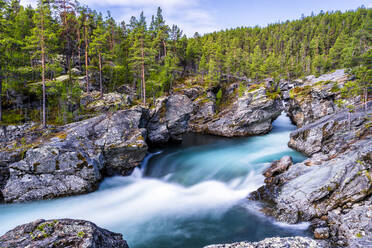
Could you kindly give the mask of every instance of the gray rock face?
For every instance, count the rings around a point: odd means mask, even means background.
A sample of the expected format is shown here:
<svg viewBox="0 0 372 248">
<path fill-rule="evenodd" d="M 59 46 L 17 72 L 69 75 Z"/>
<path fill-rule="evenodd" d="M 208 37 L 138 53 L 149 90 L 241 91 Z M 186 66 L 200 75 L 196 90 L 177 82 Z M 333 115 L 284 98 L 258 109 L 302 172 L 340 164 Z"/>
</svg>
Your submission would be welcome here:
<svg viewBox="0 0 372 248">
<path fill-rule="evenodd" d="M 324 161 L 318 165 L 311 165 L 311 158 L 301 163 L 296 164 L 290 167 L 288 171 L 278 176 L 277 180 L 281 182 L 278 196 L 272 200 L 276 203 L 275 210 L 275 214 L 279 220 L 290 223 L 296 223 L 303 220 L 307 221 L 316 217 L 319 218 L 337 207 L 342 206 L 351 205 L 364 199 L 372 193 L 372 186 L 368 171 L 371 171 L 372 139 L 358 141 L 345 153 L 335 158 Z"/>
<path fill-rule="evenodd" d="M 366 113 L 362 108 L 351 114 L 346 111 L 344 111 L 324 117 L 310 124 L 304 126 L 292 132 L 290 136 L 289 147 L 297 150 L 309 156 L 319 152 L 332 156 L 341 152 L 348 148 L 350 144 L 358 140 L 362 137 L 371 135 L 370 121 L 368 117 L 372 114 L 372 105 L 371 103 Z"/>
<path fill-rule="evenodd" d="M 294 123 L 299 127 L 310 123 L 324 116 L 334 113 L 338 110 L 335 100 L 340 98 L 338 88 L 348 81 L 349 77 L 344 70 L 337 70 L 334 72 L 329 74 L 325 74 L 317 78 L 314 76 L 309 76 L 304 79 L 306 80 L 297 80 L 293 82 L 281 81 L 280 85 L 284 101 L 285 99 L 286 112 Z"/>
<path fill-rule="evenodd" d="M 43 133 L 38 124 L 34 123 L 26 123 L 22 125 L 18 125 L 0 126 L 0 144 L 1 142 L 0 151 L 0 166 L 5 166 L 10 163 L 18 161 L 22 158 L 24 152 L 28 149 L 28 145 L 34 140 L 43 135 Z"/>
<path fill-rule="evenodd" d="M 161 98 L 157 100 L 155 109 L 152 110 L 150 114 L 150 119 L 147 128 L 149 142 L 157 144 L 166 143 L 170 141 L 182 141 L 182 134 L 188 130 L 188 122 L 191 114 L 193 110 L 193 104 L 187 96 L 183 95 L 172 95 L 172 96 Z"/>
<path fill-rule="evenodd" d="M 210 121 L 204 124 L 199 125 L 199 130 L 206 133 L 216 135 L 228 137 L 256 135 L 268 133 L 272 128 L 272 123 L 280 114 L 283 108 L 280 99 L 271 99 L 266 96 L 265 88 L 260 88 L 251 92 L 245 90 L 244 94 L 235 101 L 228 107 L 223 110 Z"/>
<path fill-rule="evenodd" d="M 328 223 L 329 223 L 333 241 L 339 246 L 343 246 L 347 244 L 351 248 L 372 247 L 372 197 L 369 197 L 368 199 L 362 202 L 354 204 L 352 207 L 346 208 L 338 208 L 331 211 L 328 215 Z"/>
<path fill-rule="evenodd" d="M 289 223 L 297 223 L 301 221 L 313 221 L 314 238 L 329 240 L 337 247 L 345 246 L 354 247 L 367 247 L 372 246 L 370 229 L 372 225 L 371 220 L 370 202 L 372 191 L 372 180 L 370 174 L 372 163 L 372 125 L 370 117 L 372 113 L 372 103 L 368 105 L 365 111 L 362 106 L 357 107 L 353 113 L 338 108 L 335 102 L 340 96 L 336 89 L 348 80 L 348 76 L 341 71 L 319 77 L 309 77 L 302 81 L 287 82 L 281 80 L 280 85 L 283 98 L 286 102 L 286 112 L 300 128 L 292 132 L 290 136 L 289 146 L 309 156 L 304 162 L 288 166 L 288 170 L 275 170 L 275 165 L 266 171 L 265 185 L 249 195 L 249 199 L 258 200 L 269 203 L 264 210 L 281 221 Z M 348 99 L 348 103 L 356 103 L 359 99 Z"/>
<path fill-rule="evenodd" d="M 103 229 L 90 222 L 81 220 L 61 219 L 59 220 L 39 220 L 19 226 L 0 237 L 0 247 L 7 248 L 22 248 L 26 247 L 31 248 L 49 247 L 62 248 L 68 247 L 85 248 L 128 248 L 128 246 L 121 234 L 111 232 L 105 229 Z"/>
<path fill-rule="evenodd" d="M 118 173 L 125 174 L 140 163 L 146 154 L 147 146 L 145 142 L 146 134 L 145 128 L 148 111 L 139 107 L 117 112 L 109 116 L 103 115 L 80 122 L 71 124 L 64 127 L 63 131 L 46 138 L 36 146 L 27 150 L 23 159 L 17 162 L 7 165 L 9 169 L 9 175 L 1 190 L 5 202 L 20 202 L 53 198 L 90 192 L 96 189 L 104 173 L 111 175 Z"/>
<path fill-rule="evenodd" d="M 258 242 L 240 242 L 229 244 L 224 244 L 210 245 L 203 248 L 290 248 L 320 248 L 327 247 L 327 245 L 314 240 L 309 238 L 301 237 L 291 237 L 283 238 L 276 237 L 272 238 L 268 238 Z"/>
</svg>

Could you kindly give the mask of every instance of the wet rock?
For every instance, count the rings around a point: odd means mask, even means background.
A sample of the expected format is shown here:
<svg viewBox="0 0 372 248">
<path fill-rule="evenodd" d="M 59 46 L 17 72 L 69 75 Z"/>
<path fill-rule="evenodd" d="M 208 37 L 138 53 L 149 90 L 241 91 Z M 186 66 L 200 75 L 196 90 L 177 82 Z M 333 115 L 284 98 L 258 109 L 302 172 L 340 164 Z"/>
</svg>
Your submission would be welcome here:
<svg viewBox="0 0 372 248">
<path fill-rule="evenodd" d="M 151 143 L 158 144 L 166 143 L 170 141 L 182 141 L 182 134 L 188 130 L 188 124 L 191 114 L 193 110 L 193 103 L 187 96 L 183 95 L 172 95 L 172 96 L 161 98 L 157 100 L 155 109 L 151 110 L 149 123 L 147 124 L 148 138 Z"/>
<path fill-rule="evenodd" d="M 90 222 L 81 220 L 61 219 L 57 220 L 39 220 L 19 226 L 0 237 L 0 247 L 9 248 L 22 248 L 27 247 L 31 248 L 44 247 L 53 247 L 60 248 L 65 247 L 88 248 L 128 248 L 128 246 L 121 234 L 111 232 L 105 229 L 103 229 Z"/>
<path fill-rule="evenodd" d="M 225 244 L 209 245 L 204 248 L 284 248 L 288 247 L 293 248 L 314 248 L 327 247 L 327 245 L 312 239 L 304 237 L 291 237 L 283 238 L 276 237 L 272 238 L 268 238 L 258 242 L 240 242 L 229 244 Z"/>
</svg>

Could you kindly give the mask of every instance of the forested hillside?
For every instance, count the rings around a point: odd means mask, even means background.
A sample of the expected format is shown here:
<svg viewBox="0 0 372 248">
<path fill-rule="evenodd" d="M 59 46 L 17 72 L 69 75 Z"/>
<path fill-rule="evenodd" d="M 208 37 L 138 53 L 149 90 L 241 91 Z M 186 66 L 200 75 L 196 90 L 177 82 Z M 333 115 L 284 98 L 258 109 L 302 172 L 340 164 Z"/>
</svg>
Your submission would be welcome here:
<svg viewBox="0 0 372 248">
<path fill-rule="evenodd" d="M 226 77 L 249 78 L 257 81 L 267 77 L 278 78 L 296 78 L 312 74 L 318 75 L 339 68 L 352 68 L 358 79 L 357 90 L 366 90 L 371 81 L 372 10 L 364 8 L 346 12 L 321 13 L 315 16 L 304 17 L 299 20 L 273 24 L 266 27 L 237 28 L 204 35 L 195 34 L 193 38 L 187 38 L 177 26 L 166 24 L 160 8 L 150 21 L 146 19 L 143 13 L 138 17 L 133 17 L 128 21 L 119 23 L 111 17 L 110 13 L 103 15 L 72 0 L 59 0 L 53 1 L 39 0 L 37 8 L 21 6 L 19 0 L 0 0 L 0 94 L 1 98 L 0 117 L 5 124 L 32 120 L 45 123 L 63 124 L 92 115 L 81 102 L 82 94 L 88 95 L 95 90 L 100 91 L 100 95 L 110 92 L 134 92 L 135 97 L 129 104 L 151 104 L 155 98 L 168 93 L 177 81 L 190 76 L 195 77 L 202 84 L 212 84 Z"/>
</svg>

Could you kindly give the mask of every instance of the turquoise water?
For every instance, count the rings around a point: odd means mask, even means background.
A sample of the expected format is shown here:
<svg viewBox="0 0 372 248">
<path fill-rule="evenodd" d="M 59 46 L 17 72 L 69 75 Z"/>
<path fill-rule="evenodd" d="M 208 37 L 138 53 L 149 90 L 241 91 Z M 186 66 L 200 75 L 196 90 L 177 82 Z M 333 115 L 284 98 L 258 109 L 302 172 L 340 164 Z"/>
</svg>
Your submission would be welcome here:
<svg viewBox="0 0 372 248">
<path fill-rule="evenodd" d="M 274 123 L 274 130 L 269 135 L 244 138 L 230 139 L 201 135 L 185 135 L 183 144 L 151 151 L 143 162 L 141 169 L 137 168 L 130 177 L 114 177 L 105 179 L 97 192 L 85 195 L 60 199 L 22 204 L 0 205 L 0 235 L 18 225 L 40 218 L 48 219 L 55 218 L 75 218 L 89 220 L 109 230 L 122 233 L 132 248 L 199 247 L 214 243 L 222 243 L 246 240 L 255 241 L 274 236 L 307 235 L 307 224 L 289 225 L 278 223 L 260 213 L 258 204 L 244 200 L 250 192 L 263 185 L 262 171 L 269 166 L 270 161 L 289 155 L 296 161 L 301 161 L 306 158 L 287 147 L 290 131 L 295 129 L 286 116 L 282 115 Z"/>
</svg>

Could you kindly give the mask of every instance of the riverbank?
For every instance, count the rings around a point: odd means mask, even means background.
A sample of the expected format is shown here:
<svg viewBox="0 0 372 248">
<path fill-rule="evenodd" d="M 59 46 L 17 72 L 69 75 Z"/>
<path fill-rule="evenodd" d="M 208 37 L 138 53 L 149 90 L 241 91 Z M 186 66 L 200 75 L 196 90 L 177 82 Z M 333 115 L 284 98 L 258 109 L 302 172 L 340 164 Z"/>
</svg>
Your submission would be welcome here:
<svg viewBox="0 0 372 248">
<path fill-rule="evenodd" d="M 112 202 L 122 201 L 127 204 L 139 197 L 132 207 L 124 211 L 126 205 L 115 205 L 100 218 L 109 220 L 108 215 L 113 214 L 115 220 L 122 212 L 129 213 L 137 212 L 142 217 L 161 217 L 155 228 L 145 231 L 160 241 L 164 230 L 167 235 L 180 227 L 181 232 L 174 232 L 175 239 L 198 246 L 221 242 L 232 242 L 244 240 L 258 241 L 272 235 L 280 235 L 273 226 L 272 218 L 261 215 L 253 226 L 266 227 L 253 237 L 241 235 L 247 230 L 247 220 L 254 220 L 260 207 L 256 208 L 254 214 L 245 215 L 243 211 L 228 212 L 251 192 L 260 189 L 249 196 L 256 206 L 269 203 L 263 211 L 283 222 L 294 224 L 305 221 L 311 223 L 311 230 L 316 238 L 326 240 L 330 245 L 357 247 L 369 244 L 371 235 L 369 228 L 371 185 L 370 175 L 371 163 L 371 105 L 350 114 L 339 107 L 340 89 L 351 78 L 341 70 L 318 78 L 312 77 L 291 82 L 282 80 L 278 85 L 271 80 L 242 87 L 234 82 L 209 89 L 201 89 L 194 85 L 180 85 L 173 95 L 158 100 L 154 108 L 149 109 L 140 107 L 104 114 L 89 120 L 49 130 L 47 135 L 36 132 L 33 125 L 6 127 L 18 132 L 3 129 L 0 134 L 5 148 L 0 151 L 2 174 L 0 180 L 1 198 L 8 203 L 47 199 L 98 191 L 87 196 L 98 194 L 103 198 L 102 207 L 111 206 Z M 245 138 L 222 140 L 221 147 L 215 138 L 205 151 L 199 144 L 193 149 L 184 147 L 173 155 L 167 152 L 149 157 L 145 157 L 149 145 L 158 147 L 182 141 L 183 134 L 191 131 L 231 137 L 271 133 L 267 135 Z M 204 221 L 212 228 L 208 230 L 192 223 L 199 220 L 192 217 L 182 218 L 184 211 L 175 211 L 173 215 L 162 218 L 172 204 L 193 209 L 200 214 L 206 209 Z M 261 173 L 270 166 L 270 162 L 277 160 L 286 155 L 293 156 L 294 163 L 268 176 L 265 181 Z M 145 221 L 137 227 L 129 218 L 130 228 L 119 231 L 132 238 L 131 232 L 141 232 L 130 242 L 154 243 L 151 238 L 146 240 L 139 226 L 153 227 Z M 284 131 L 272 124 L 283 109 L 299 129 L 287 125 Z M 287 146 L 288 140 L 290 147 L 311 157 L 302 162 Z M 38 209 L 44 204 L 52 206 L 54 201 L 42 201 L 18 206 L 33 206 Z M 157 166 L 147 166 L 141 174 L 138 168 L 142 160 L 146 163 L 159 161 Z M 106 197 L 101 191 L 105 187 L 112 190 L 117 200 Z M 17 205 L 1 205 L 13 217 L 12 211 L 17 212 Z M 191 230 L 208 237 L 198 244 L 195 238 Z M 351 227 L 345 225 L 349 218 L 363 220 Z M 67 215 L 76 218 L 84 216 L 89 220 L 89 212 L 82 210 L 81 214 Z M 360 105 L 360 98 L 346 99 L 349 104 Z M 107 178 L 107 176 L 129 174 L 134 170 L 132 177 Z M 226 222 L 231 218 L 237 221 L 232 229 Z M 70 197 L 55 201 L 65 205 Z M 165 238 L 160 245 L 169 245 L 169 239 Z M 133 190 L 121 192 L 122 185 Z M 47 218 L 38 214 L 28 218 Z M 217 100 L 221 89 L 223 100 Z M 250 140 L 245 147 L 243 139 Z M 50 218 L 66 217 L 50 215 Z M 219 239 L 219 234 L 228 236 Z M 285 235 L 295 236 L 296 232 Z M 265 233 L 266 228 L 273 232 Z M 96 205 L 93 200 L 89 206 Z M 225 228 L 234 232 L 226 232 Z"/>
</svg>

